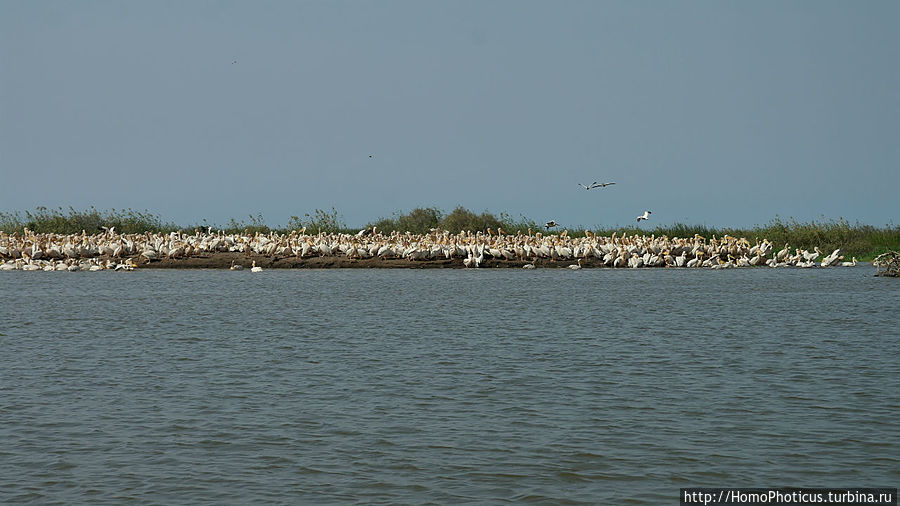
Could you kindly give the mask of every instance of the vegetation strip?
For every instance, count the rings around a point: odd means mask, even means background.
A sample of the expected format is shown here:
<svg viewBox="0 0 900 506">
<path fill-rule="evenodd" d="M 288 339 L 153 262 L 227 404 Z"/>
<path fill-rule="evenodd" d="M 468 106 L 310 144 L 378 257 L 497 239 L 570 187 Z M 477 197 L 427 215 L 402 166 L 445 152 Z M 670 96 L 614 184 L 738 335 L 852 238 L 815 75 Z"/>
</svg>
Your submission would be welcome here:
<svg viewBox="0 0 900 506">
<path fill-rule="evenodd" d="M 89 236 L 111 228 L 122 234 L 186 232 L 213 230 L 245 235 L 277 233 L 284 234 L 304 228 L 311 234 L 326 233 L 356 234 L 361 229 L 347 228 L 337 210 L 316 210 L 301 217 L 291 215 L 285 227 L 270 227 L 260 215 L 252 216 L 246 221 L 231 220 L 225 225 L 212 224 L 204 220 L 194 225 L 182 226 L 164 220 L 159 216 L 148 211 L 120 210 L 98 210 L 92 207 L 86 210 L 38 207 L 35 211 L 15 212 L 0 212 L 0 232 L 22 235 L 25 227 L 36 233 L 79 234 L 85 231 Z M 701 236 L 708 239 L 727 236 L 766 239 L 776 245 L 788 244 L 795 248 L 810 250 L 817 246 L 824 251 L 841 250 L 845 256 L 855 256 L 865 261 L 892 250 L 900 250 L 900 226 L 887 225 L 882 227 L 859 224 L 852 225 L 843 219 L 804 223 L 792 219 L 786 220 L 777 217 L 765 225 L 748 228 L 720 228 L 679 223 L 647 229 L 635 226 L 619 227 L 568 227 L 569 238 L 584 237 L 587 231 L 598 237 L 645 235 L 674 238 Z M 508 214 L 502 213 L 497 216 L 488 212 L 476 213 L 459 206 L 448 214 L 434 207 L 415 209 L 407 213 L 396 212 L 389 218 L 381 218 L 366 225 L 365 230 L 374 227 L 384 233 L 396 232 L 424 234 L 435 228 L 450 232 L 499 230 L 512 234 L 542 231 L 544 235 L 557 235 L 567 228 L 562 226 L 548 232 L 541 224 L 525 217 L 514 219 Z"/>
</svg>

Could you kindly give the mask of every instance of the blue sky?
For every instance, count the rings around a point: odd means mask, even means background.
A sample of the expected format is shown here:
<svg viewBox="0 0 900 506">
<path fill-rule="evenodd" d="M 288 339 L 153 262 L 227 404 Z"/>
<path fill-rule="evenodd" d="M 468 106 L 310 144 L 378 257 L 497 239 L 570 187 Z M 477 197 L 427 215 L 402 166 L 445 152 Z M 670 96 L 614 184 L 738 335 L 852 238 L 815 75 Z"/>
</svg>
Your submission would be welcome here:
<svg viewBox="0 0 900 506">
<path fill-rule="evenodd" d="M 284 225 L 290 216 L 335 207 L 350 227 L 425 205 L 451 211 L 456 205 L 579 226 L 626 225 L 647 208 L 654 222 L 739 226 L 762 224 L 777 216 L 818 221 L 822 216 L 879 225 L 898 222 L 900 171 L 900 2 L 757 1 L 612 2 L 608 1 L 279 1 L 29 2 L 0 0 L 0 211 L 30 210 L 39 205 L 149 210 L 186 226 L 204 219 L 219 223 L 261 213 L 270 225 Z M 617 181 L 616 186 L 587 192 L 576 185 L 597 180 Z"/>
</svg>

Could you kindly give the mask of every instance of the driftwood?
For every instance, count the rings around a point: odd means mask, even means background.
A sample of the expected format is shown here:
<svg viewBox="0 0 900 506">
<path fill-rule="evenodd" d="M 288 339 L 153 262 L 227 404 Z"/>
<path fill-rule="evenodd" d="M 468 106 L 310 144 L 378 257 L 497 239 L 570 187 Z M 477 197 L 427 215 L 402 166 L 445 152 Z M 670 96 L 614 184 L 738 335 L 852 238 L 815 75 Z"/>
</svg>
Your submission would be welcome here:
<svg viewBox="0 0 900 506">
<path fill-rule="evenodd" d="M 900 252 L 895 251 L 891 251 L 878 256 L 874 259 L 873 264 L 877 269 L 876 276 L 900 277 Z"/>
</svg>

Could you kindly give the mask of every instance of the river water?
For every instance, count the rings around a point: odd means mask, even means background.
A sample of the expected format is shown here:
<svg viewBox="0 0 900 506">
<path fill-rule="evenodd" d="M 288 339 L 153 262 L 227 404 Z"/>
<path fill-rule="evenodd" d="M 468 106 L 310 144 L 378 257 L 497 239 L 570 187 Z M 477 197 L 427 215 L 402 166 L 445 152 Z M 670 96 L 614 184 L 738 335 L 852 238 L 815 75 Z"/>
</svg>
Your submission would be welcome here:
<svg viewBox="0 0 900 506">
<path fill-rule="evenodd" d="M 676 504 L 679 488 L 707 486 L 895 486 L 900 480 L 899 280 L 874 277 L 873 267 L 851 268 L 813 269 L 675 270 L 671 269 L 286 270 L 257 273 L 205 270 L 110 272 L 2 272 L 0 281 L 0 503 L 298 504 L 514 502 Z"/>
</svg>

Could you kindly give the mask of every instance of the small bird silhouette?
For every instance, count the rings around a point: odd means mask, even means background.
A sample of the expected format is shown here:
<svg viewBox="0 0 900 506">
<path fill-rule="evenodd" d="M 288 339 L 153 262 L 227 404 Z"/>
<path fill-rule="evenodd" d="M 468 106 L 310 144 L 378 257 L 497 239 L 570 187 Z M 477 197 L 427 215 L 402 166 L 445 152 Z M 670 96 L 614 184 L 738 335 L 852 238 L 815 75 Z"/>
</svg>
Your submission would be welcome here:
<svg viewBox="0 0 900 506">
<path fill-rule="evenodd" d="M 585 185 L 580 183 L 577 183 L 586 190 L 589 190 L 595 188 L 602 188 L 610 185 L 614 185 L 616 183 L 614 182 L 601 183 L 596 181 L 589 185 Z"/>
</svg>

